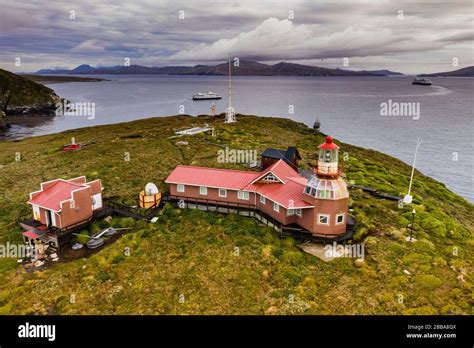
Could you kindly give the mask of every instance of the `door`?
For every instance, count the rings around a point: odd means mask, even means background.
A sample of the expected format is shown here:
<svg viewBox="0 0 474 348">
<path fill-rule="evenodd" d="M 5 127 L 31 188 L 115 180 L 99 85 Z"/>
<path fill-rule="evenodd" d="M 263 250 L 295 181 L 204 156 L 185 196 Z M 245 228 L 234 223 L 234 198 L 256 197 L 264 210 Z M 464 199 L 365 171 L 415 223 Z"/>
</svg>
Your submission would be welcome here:
<svg viewBox="0 0 474 348">
<path fill-rule="evenodd" d="M 52 219 L 51 212 L 50 210 L 46 210 L 45 212 L 46 220 L 46 224 L 47 226 L 51 226 L 52 224 Z"/>
</svg>

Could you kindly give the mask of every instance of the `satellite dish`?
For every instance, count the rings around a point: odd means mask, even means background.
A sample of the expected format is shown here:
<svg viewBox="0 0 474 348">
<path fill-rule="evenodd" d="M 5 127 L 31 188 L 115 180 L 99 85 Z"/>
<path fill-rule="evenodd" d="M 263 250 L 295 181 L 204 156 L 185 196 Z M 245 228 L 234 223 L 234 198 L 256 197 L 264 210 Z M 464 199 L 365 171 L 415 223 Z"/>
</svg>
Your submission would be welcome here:
<svg viewBox="0 0 474 348">
<path fill-rule="evenodd" d="M 157 187 L 154 183 L 148 183 L 145 187 L 145 191 L 146 195 L 155 195 L 159 193 L 159 191 Z"/>
<path fill-rule="evenodd" d="M 407 204 L 411 204 L 413 199 L 413 197 L 411 195 L 407 194 L 403 199 L 403 203 Z"/>
</svg>

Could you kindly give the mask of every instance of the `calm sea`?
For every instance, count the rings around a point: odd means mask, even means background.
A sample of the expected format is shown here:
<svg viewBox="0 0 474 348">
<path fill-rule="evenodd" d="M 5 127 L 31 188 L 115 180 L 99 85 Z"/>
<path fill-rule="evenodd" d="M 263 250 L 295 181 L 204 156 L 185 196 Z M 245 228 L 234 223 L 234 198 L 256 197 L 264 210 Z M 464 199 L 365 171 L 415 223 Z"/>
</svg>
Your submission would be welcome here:
<svg viewBox="0 0 474 348">
<path fill-rule="evenodd" d="M 282 117 L 300 121 L 311 126 L 318 117 L 323 132 L 328 133 L 345 142 L 377 150 L 394 156 L 408 163 L 412 163 L 417 137 L 422 139 L 416 166 L 424 173 L 444 183 L 453 191 L 474 202 L 473 178 L 474 156 L 473 152 L 474 88 L 474 78 L 434 78 L 432 86 L 411 86 L 412 77 L 344 77 L 336 78 L 292 77 L 235 77 L 233 85 L 233 104 L 238 113 Z M 65 83 L 48 85 L 60 96 L 75 102 L 95 102 L 95 117 L 57 117 L 45 123 L 31 127 L 14 125 L 8 137 L 21 137 L 59 132 L 64 130 L 101 124 L 108 124 L 155 116 L 174 115 L 182 112 L 193 115 L 209 113 L 211 101 L 191 101 L 192 95 L 198 92 L 214 91 L 225 97 L 216 103 L 218 112 L 223 112 L 226 106 L 226 78 L 207 76 L 144 76 L 140 75 L 124 76 L 102 76 L 112 81 L 85 83 Z M 386 103 L 387 112 L 393 116 L 381 116 L 381 103 Z M 398 106 L 406 116 L 395 116 Z"/>
</svg>

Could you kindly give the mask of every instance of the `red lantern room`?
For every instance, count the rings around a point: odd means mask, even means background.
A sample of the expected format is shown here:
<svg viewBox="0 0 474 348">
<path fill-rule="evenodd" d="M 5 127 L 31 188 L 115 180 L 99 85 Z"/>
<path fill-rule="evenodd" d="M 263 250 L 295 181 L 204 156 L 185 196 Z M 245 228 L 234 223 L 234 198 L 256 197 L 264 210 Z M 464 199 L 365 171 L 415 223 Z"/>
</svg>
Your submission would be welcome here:
<svg viewBox="0 0 474 348">
<path fill-rule="evenodd" d="M 319 151 L 317 172 L 318 176 L 337 178 L 338 174 L 338 154 L 339 146 L 334 143 L 332 136 L 326 136 L 326 142 L 319 146 Z"/>
</svg>

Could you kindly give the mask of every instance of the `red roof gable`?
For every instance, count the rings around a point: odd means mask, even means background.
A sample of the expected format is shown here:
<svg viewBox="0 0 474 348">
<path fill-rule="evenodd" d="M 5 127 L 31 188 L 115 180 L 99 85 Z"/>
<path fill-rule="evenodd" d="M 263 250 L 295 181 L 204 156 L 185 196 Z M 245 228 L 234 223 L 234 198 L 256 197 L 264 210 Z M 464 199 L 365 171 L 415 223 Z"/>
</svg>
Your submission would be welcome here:
<svg viewBox="0 0 474 348">
<path fill-rule="evenodd" d="M 286 178 L 299 175 L 297 171 L 296 171 L 284 161 L 282 160 L 278 160 L 278 161 L 267 168 L 262 172 L 254 179 L 252 183 L 254 183 L 262 179 L 269 173 L 271 173 L 279 179 L 284 183 L 286 183 Z"/>
<path fill-rule="evenodd" d="M 48 186 L 42 191 L 39 192 L 30 199 L 28 203 L 35 205 L 41 206 L 41 207 L 55 211 L 59 211 L 61 209 L 60 202 L 67 200 L 73 197 L 71 192 L 79 189 L 89 187 L 86 185 L 78 184 L 76 183 L 59 179 L 54 183 Z"/>
</svg>

